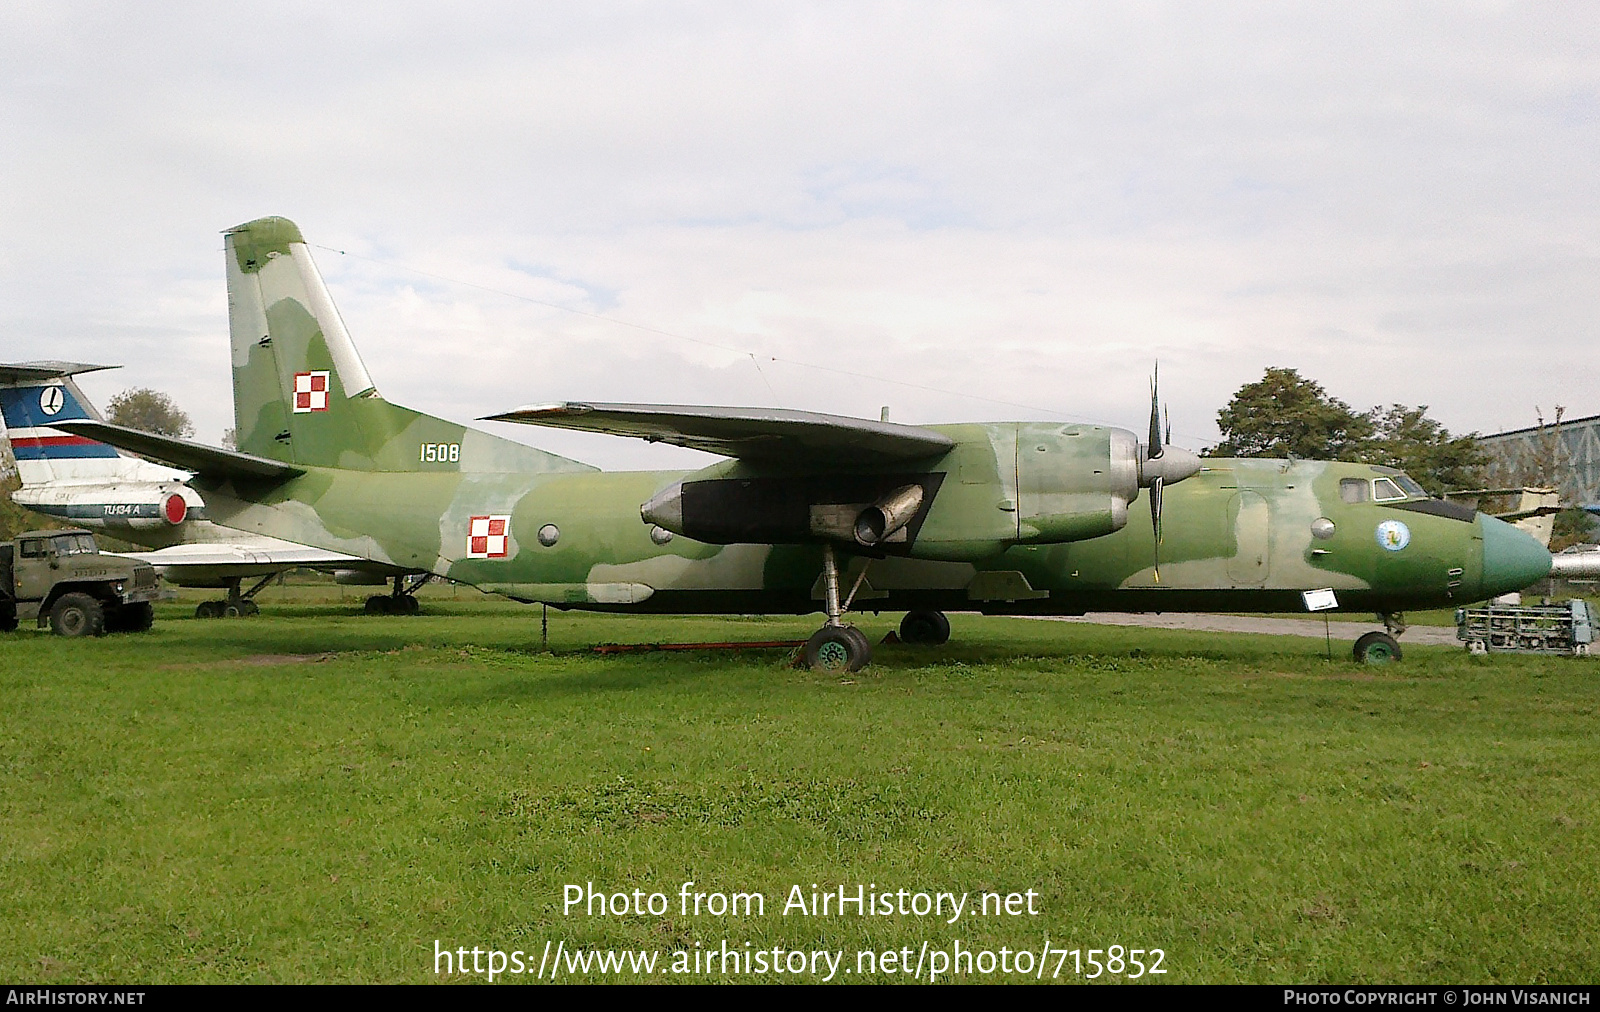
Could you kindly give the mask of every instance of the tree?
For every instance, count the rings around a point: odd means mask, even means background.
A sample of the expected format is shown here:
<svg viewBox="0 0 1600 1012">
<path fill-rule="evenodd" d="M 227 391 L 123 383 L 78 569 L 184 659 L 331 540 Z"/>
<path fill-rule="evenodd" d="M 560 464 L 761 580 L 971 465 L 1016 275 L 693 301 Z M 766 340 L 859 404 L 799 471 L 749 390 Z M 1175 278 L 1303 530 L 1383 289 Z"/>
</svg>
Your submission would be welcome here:
<svg viewBox="0 0 1600 1012">
<path fill-rule="evenodd" d="M 21 486 L 14 459 L 6 442 L 0 439 L 0 541 L 8 540 L 23 531 L 53 528 L 63 526 L 49 518 L 32 512 L 14 502 L 11 495 Z"/>
<path fill-rule="evenodd" d="M 1269 367 L 1262 380 L 1243 386 L 1216 416 L 1225 440 L 1210 451 L 1213 456 L 1270 457 L 1359 460 L 1368 447 L 1374 430 L 1371 415 L 1357 413 L 1346 403 L 1328 395 L 1318 382 L 1301 377 L 1295 369 Z"/>
<path fill-rule="evenodd" d="M 112 397 L 107 406 L 107 419 L 112 423 L 148 432 L 184 439 L 193 434 L 193 426 L 187 414 L 177 407 L 171 397 L 145 387 L 127 390 Z"/>
<path fill-rule="evenodd" d="M 1446 490 L 1470 488 L 1482 485 L 1489 455 L 1477 441 L 1477 433 L 1455 436 L 1426 414 L 1427 404 L 1413 408 L 1393 403 L 1387 410 L 1375 407 L 1370 415 L 1374 423 L 1374 437 L 1371 448 L 1365 459 L 1403 470 L 1433 495 L 1442 495 Z"/>
<path fill-rule="evenodd" d="M 1242 387 L 1217 417 L 1225 440 L 1209 452 L 1214 456 L 1277 457 L 1363 461 L 1402 469 L 1432 494 L 1481 484 L 1489 457 L 1477 441 L 1477 433 L 1456 436 L 1426 414 L 1426 404 L 1413 408 L 1397 403 L 1358 414 L 1344 402 L 1327 394 L 1320 384 L 1300 376 L 1295 369 L 1268 368 L 1262 380 Z"/>
</svg>

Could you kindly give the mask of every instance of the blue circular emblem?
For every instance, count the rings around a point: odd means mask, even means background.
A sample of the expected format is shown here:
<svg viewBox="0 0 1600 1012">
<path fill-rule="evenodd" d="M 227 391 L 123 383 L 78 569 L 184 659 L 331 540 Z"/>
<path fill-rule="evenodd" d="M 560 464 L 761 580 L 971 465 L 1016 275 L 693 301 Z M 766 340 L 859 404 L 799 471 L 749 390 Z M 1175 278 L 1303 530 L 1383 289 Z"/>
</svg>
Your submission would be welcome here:
<svg viewBox="0 0 1600 1012">
<path fill-rule="evenodd" d="M 1378 543 L 1382 548 L 1391 551 L 1399 551 L 1405 548 L 1409 543 L 1411 534 L 1407 525 L 1400 521 L 1391 519 L 1380 522 L 1375 531 L 1375 536 Z"/>
</svg>

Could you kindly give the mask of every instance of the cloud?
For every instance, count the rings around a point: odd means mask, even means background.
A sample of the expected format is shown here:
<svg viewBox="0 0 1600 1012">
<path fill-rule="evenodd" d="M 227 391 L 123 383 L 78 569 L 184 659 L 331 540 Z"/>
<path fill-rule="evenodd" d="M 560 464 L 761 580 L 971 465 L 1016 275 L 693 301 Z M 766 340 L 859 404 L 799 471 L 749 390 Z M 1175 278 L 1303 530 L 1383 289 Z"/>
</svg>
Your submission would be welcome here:
<svg viewBox="0 0 1600 1012">
<path fill-rule="evenodd" d="M 1489 4 L 1307 8 L 1274 4 L 1070 6 L 888 3 L 781 6 L 718 4 L 469 5 L 449 10 L 399 5 L 13 5 L 0 15 L 0 316 L 8 358 L 65 357 L 127 364 L 86 384 L 102 399 L 127 384 L 171 391 L 212 439 L 230 422 L 219 230 L 265 213 L 296 218 L 316 252 L 380 388 L 402 403 L 464 419 L 532 401 L 572 398 L 778 404 L 921 421 L 1014 417 L 1090 418 L 1141 428 L 1146 374 L 1158 357 L 1179 438 L 1208 442 L 1217 408 L 1270 365 L 1293 365 L 1351 404 L 1425 403 L 1455 431 L 1526 425 L 1535 403 L 1595 413 L 1596 214 L 1591 175 L 1600 140 L 1597 14 L 1582 6 L 1531 8 Z M 601 441 L 583 445 L 588 460 L 638 466 L 667 460 L 668 451 Z M 558 449 L 556 435 L 518 428 L 513 434 Z"/>
</svg>

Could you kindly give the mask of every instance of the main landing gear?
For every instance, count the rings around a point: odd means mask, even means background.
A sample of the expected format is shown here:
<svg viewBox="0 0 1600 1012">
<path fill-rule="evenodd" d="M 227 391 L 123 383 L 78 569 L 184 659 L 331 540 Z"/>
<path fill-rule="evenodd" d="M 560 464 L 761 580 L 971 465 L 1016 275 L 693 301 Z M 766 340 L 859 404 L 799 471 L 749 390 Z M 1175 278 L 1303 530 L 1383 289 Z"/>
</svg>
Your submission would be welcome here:
<svg viewBox="0 0 1600 1012">
<path fill-rule="evenodd" d="M 241 593 L 242 578 L 231 578 L 228 582 L 228 595 L 226 599 L 201 602 L 195 610 L 195 617 L 199 619 L 246 617 L 259 615 L 259 607 L 253 600 L 254 596 L 279 574 L 273 573 L 264 577 L 247 591 Z"/>
<path fill-rule="evenodd" d="M 1386 632 L 1375 631 L 1364 634 L 1356 640 L 1353 650 L 1354 659 L 1359 663 L 1381 665 L 1401 661 L 1403 654 L 1397 638 L 1407 629 L 1403 614 L 1396 613 L 1380 613 L 1379 617 L 1385 625 Z"/>
<path fill-rule="evenodd" d="M 825 609 L 827 616 L 824 626 L 810 637 L 805 646 L 803 655 L 806 665 L 817 670 L 840 673 L 857 671 L 870 663 L 872 651 L 866 636 L 853 626 L 844 624 L 841 620 L 865 577 L 866 569 L 862 570 L 849 596 L 840 604 L 839 568 L 833 545 L 824 543 L 823 548 Z"/>
<path fill-rule="evenodd" d="M 900 624 L 898 636 L 902 643 L 925 645 L 942 645 L 948 641 L 950 632 L 950 623 L 942 612 L 921 610 L 908 612 Z"/>
<path fill-rule="evenodd" d="M 420 613 L 420 603 L 414 595 L 431 578 L 432 574 L 423 574 L 415 579 L 402 576 L 394 576 L 394 589 L 390 595 L 375 595 L 365 600 L 364 611 L 368 614 L 382 614 L 415 615 Z"/>
</svg>

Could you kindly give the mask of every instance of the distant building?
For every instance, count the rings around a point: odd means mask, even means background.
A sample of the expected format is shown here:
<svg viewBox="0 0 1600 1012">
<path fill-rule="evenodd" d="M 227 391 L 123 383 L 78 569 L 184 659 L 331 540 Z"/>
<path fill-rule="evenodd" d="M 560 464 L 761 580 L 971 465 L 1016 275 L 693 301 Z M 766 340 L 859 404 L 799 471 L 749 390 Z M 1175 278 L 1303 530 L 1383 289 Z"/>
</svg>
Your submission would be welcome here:
<svg viewBox="0 0 1600 1012">
<path fill-rule="evenodd" d="M 1562 504 L 1580 506 L 1600 513 L 1600 415 L 1576 419 L 1564 419 L 1557 425 L 1536 426 L 1478 437 L 1479 442 L 1490 455 L 1487 482 L 1488 487 L 1512 487 L 1548 483 L 1559 488 Z"/>
</svg>

